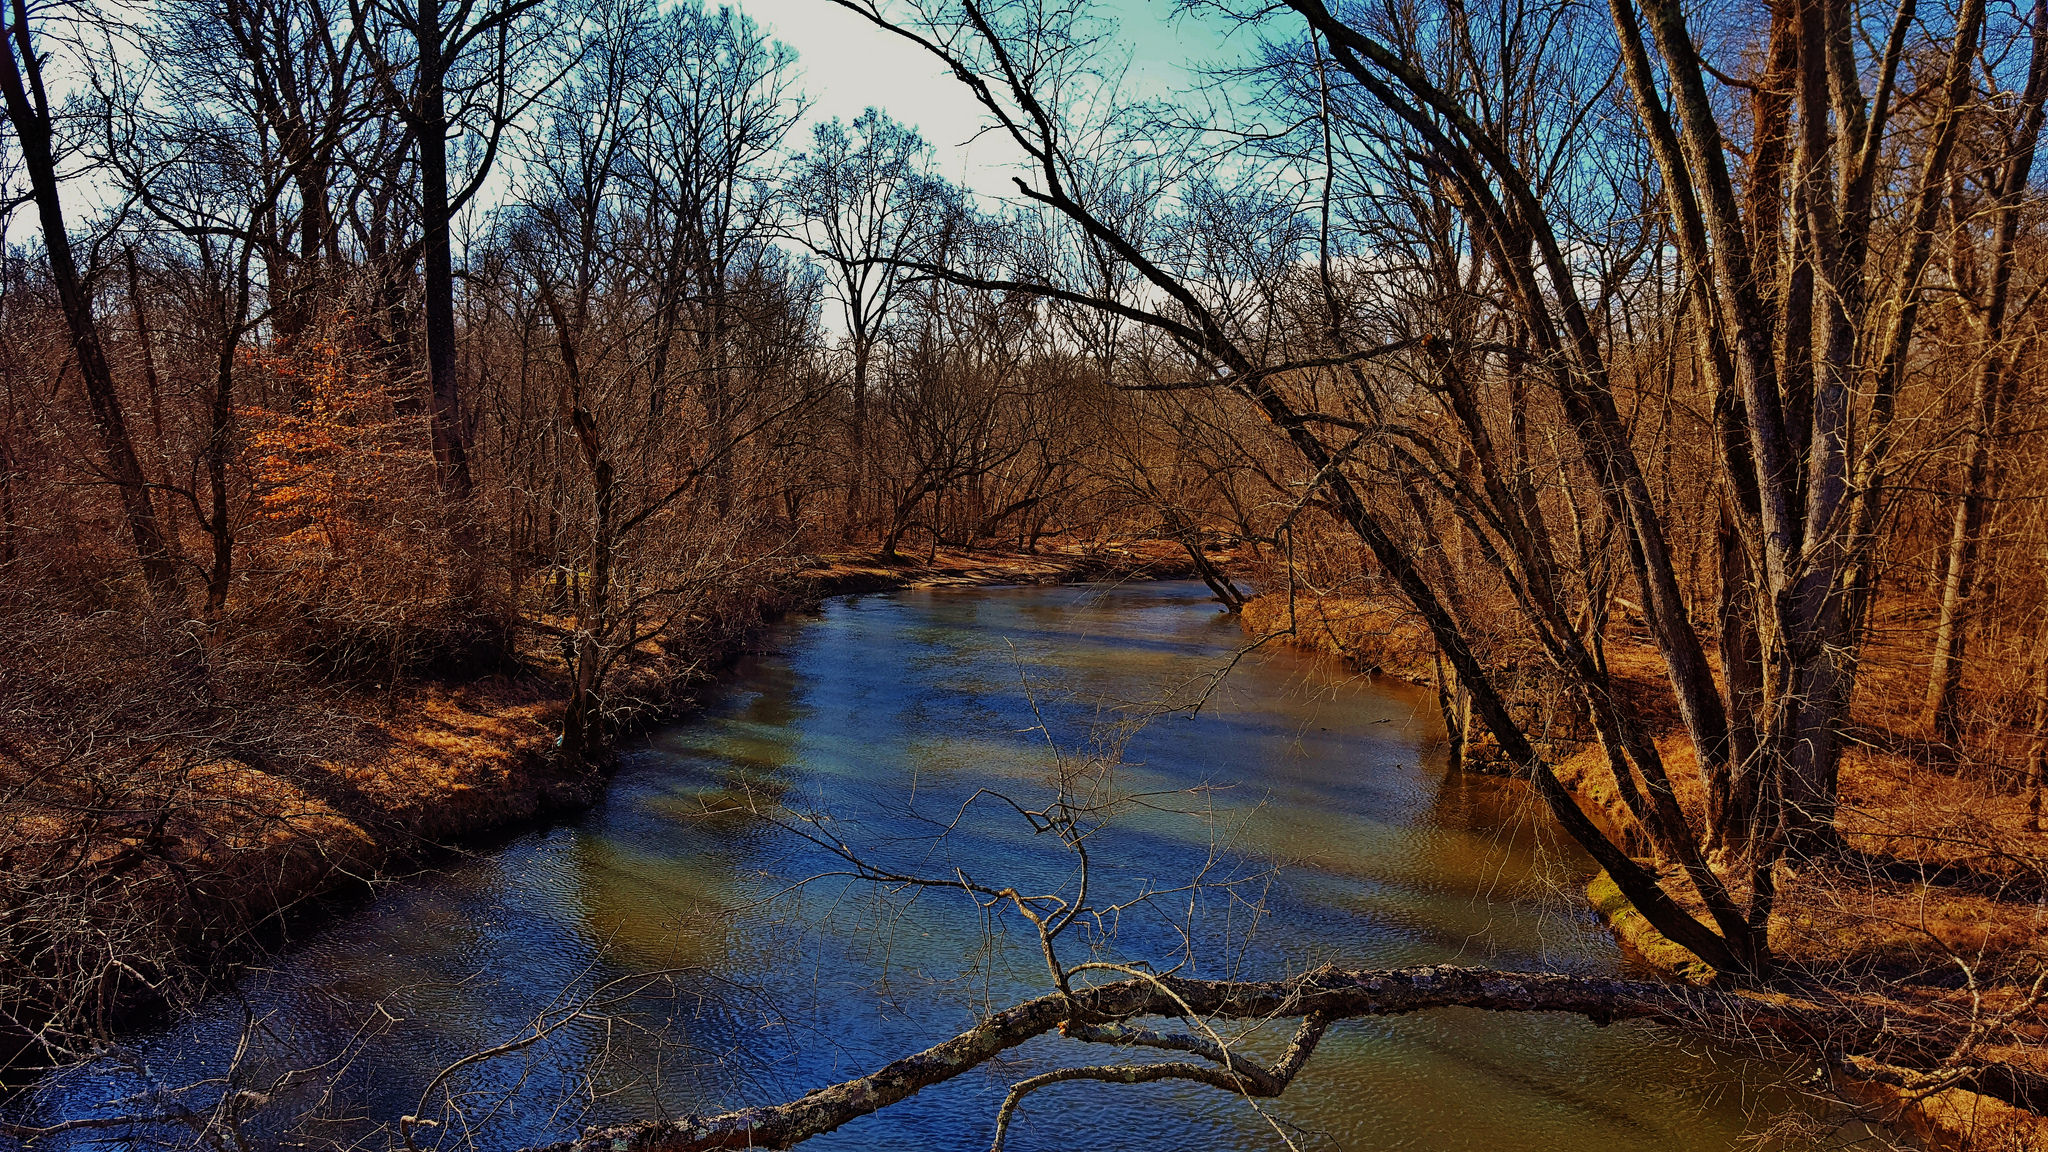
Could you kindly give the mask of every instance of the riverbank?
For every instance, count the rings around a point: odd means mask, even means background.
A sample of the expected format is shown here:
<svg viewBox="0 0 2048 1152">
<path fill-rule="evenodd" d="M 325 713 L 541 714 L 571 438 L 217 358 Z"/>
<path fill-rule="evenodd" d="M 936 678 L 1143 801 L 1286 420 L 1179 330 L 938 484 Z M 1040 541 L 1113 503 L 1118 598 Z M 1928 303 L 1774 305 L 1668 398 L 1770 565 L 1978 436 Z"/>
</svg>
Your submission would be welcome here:
<svg viewBox="0 0 2048 1152">
<path fill-rule="evenodd" d="M 154 746 L 90 767 L 108 777 L 98 801 L 147 820 L 91 823 L 23 788 L 1 794 L 0 922 L 13 942 L 0 970 L 0 1055 L 10 1064 L 39 1049 L 59 1061 L 81 1041 L 103 1037 L 188 1006 L 390 877 L 421 867 L 438 856 L 580 810 L 601 792 L 610 765 L 574 763 L 555 752 L 566 685 L 552 626 L 539 620 L 515 636 L 513 659 L 475 674 L 394 684 L 332 683 L 317 686 L 320 738 L 307 743 L 316 753 L 291 760 L 184 753 L 176 746 Z M 683 714 L 768 623 L 834 595 L 904 588 L 1171 578 L 1189 572 L 1184 552 L 1156 540 L 1048 546 L 1034 553 L 941 550 L 916 563 L 886 564 L 861 555 L 805 557 L 704 607 L 672 641 L 637 652 L 614 673 L 608 714 L 615 738 Z"/>
<path fill-rule="evenodd" d="M 1298 978 L 1327 958 L 1376 971 L 1432 961 L 1611 974 L 1615 956 L 1603 930 L 1557 898 L 1576 870 L 1503 826 L 1522 808 L 1511 785 L 1450 779 L 1417 754 L 1419 695 L 1274 646 L 1240 660 L 1237 627 L 1194 582 L 841 597 L 784 628 L 727 673 L 696 714 L 629 744 L 598 805 L 576 818 L 437 865 L 297 947 L 164 1033 L 135 1039 L 148 1076 L 99 1065 L 42 1087 L 29 1120 L 43 1126 L 102 1115 L 152 1083 L 175 1088 L 237 1064 L 244 1020 L 262 1021 L 233 1087 L 264 1091 L 280 1068 L 321 1067 L 243 1124 L 253 1138 L 310 1128 L 313 1143 L 384 1146 L 394 1117 L 418 1113 L 495 1150 L 545 1146 L 586 1126 L 644 1120 L 653 1109 L 629 1089 L 586 1104 L 581 1085 L 641 1084 L 650 1069 L 679 1070 L 669 1115 L 780 1102 L 903 1058 L 1051 989 L 1034 936 L 1011 908 L 994 920 L 969 896 L 844 881 L 830 847 L 725 816 L 737 794 L 783 797 L 876 864 L 1008 884 L 1050 875 L 1072 899 L 1078 877 L 1000 796 L 1032 807 L 1075 777 L 1049 774 L 1045 739 L 1092 768 L 1109 749 L 1120 765 L 1084 785 L 1121 809 L 1089 836 L 1089 903 L 1120 922 L 1072 959 L 1163 966 L 1192 946 L 1252 981 Z M 1779 1060 L 1733 1060 L 1677 1031 L 1593 1026 L 1566 1014 L 1458 1011 L 1334 1026 L 1301 1079 L 1262 1109 L 1327 1145 L 1730 1152 L 1801 1073 Z M 1260 1145 L 1259 1120 L 1232 1094 L 1081 1086 L 1058 1117 L 1035 1117 L 1030 1143 L 1129 1149 Z M 987 1147 L 1002 1087 L 1030 1071 L 1000 1062 L 859 1121 L 832 1139 L 867 1147 Z M 674 971 L 676 979 L 511 1058 L 471 1064 L 422 1106 L 421 1084 L 451 1062 L 508 1040 L 545 1004 L 637 974 Z M 1153 713 L 1197 698 L 1233 659 L 1229 679 L 1196 711 Z M 296 1120 L 326 1099 L 344 1100 L 342 1116 Z M 1048 1035 L 1080 1061 L 1102 1055 Z"/>
<path fill-rule="evenodd" d="M 1968 1064 L 2009 1065 L 2036 1079 L 2048 1074 L 2048 1028 L 2027 988 L 2048 943 L 2048 896 L 2043 890 L 2048 835 L 2030 829 L 2026 801 L 1990 776 L 1943 769 L 1910 734 L 1910 720 L 1866 699 L 1855 713 L 1858 737 L 1841 765 L 1839 826 L 1849 851 L 1843 859 L 1785 872 L 1770 929 L 1774 948 L 1790 978 L 1825 983 L 1859 982 L 1872 1008 L 1966 1041 L 1977 1024 L 2008 1012 L 2033 1017 L 2019 1029 L 2026 1042 L 1991 1045 L 1966 1054 Z M 1340 657 L 1362 671 L 1432 685 L 1436 671 L 1427 631 L 1413 614 L 1392 599 L 1267 592 L 1245 605 L 1244 630 Z M 2048 1119 L 1994 1097 L 1943 1084 L 1912 1091 L 1876 1079 L 1845 1077 L 1844 1088 L 1858 1100 L 1897 1115 L 1901 1125 L 1942 1146 L 1971 1150 L 2048 1149 Z M 1596 823 L 1642 859 L 1648 847 L 1625 833 L 1632 827 L 1602 751 L 1559 701 L 1545 701 L 1541 680 L 1526 675 L 1510 704 L 1550 720 L 1539 741 L 1557 775 Z M 1682 808 L 1697 821 L 1705 807 L 1692 757 L 1653 646 L 1623 626 L 1606 649 L 1609 666 L 1630 712 L 1652 732 Z M 1588 903 L 1640 963 L 1673 979 L 1708 982 L 1715 972 L 1654 930 L 1602 872 L 1587 886 Z M 1682 897 L 1690 890 L 1680 881 L 1668 887 Z"/>
</svg>

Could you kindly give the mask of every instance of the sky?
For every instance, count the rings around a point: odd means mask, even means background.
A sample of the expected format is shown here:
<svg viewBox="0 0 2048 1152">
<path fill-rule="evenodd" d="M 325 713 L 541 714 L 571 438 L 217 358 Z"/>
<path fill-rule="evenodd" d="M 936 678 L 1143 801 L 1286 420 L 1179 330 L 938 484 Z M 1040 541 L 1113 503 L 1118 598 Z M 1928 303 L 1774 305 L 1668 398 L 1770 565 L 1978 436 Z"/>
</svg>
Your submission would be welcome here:
<svg viewBox="0 0 2048 1152">
<path fill-rule="evenodd" d="M 809 111 L 788 144 L 798 151 L 809 141 L 810 123 L 835 117 L 850 121 L 871 105 L 916 128 L 933 147 L 939 172 L 956 183 L 995 200 L 1014 197 L 1010 177 L 1023 157 L 1008 139 L 990 131 L 970 95 L 922 49 L 825 0 L 728 0 L 795 52 Z M 1116 30 L 1108 49 L 1129 54 L 1129 71 L 1120 90 L 1125 96 L 1168 98 L 1201 84 L 1201 67 L 1239 54 L 1245 44 L 1226 39 L 1217 23 L 1173 15 L 1174 0 L 1096 0 L 1090 12 L 1113 20 Z M 89 178 L 68 181 L 63 193 L 75 229 L 108 203 L 109 192 Z M 16 213 L 0 242 L 19 242 L 36 228 L 31 213 Z M 499 164 L 498 181 L 508 178 L 512 163 Z"/>
<path fill-rule="evenodd" d="M 737 6 L 796 53 L 812 121 L 836 117 L 850 121 L 871 104 L 919 131 L 935 150 L 942 175 L 984 194 L 1002 195 L 1009 190 L 1007 167 L 1020 159 L 1013 145 L 991 133 L 977 137 L 986 123 L 971 96 L 922 49 L 871 24 L 827 0 L 738 0 Z M 1232 55 L 1238 46 L 1225 41 L 1215 24 L 1172 16 L 1173 0 L 1103 0 L 1096 9 L 1117 22 L 1116 48 L 1130 54 L 1131 67 L 1124 94 L 1163 98 L 1198 84 L 1200 66 Z M 800 129 L 799 139 L 808 139 L 808 127 Z"/>
</svg>

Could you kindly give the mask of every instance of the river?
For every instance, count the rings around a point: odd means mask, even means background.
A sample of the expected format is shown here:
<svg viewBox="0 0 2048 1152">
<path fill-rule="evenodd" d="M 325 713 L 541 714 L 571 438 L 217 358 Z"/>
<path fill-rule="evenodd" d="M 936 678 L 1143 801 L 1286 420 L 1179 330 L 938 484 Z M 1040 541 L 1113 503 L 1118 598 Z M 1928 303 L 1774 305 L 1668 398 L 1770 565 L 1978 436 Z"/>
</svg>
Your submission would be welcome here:
<svg viewBox="0 0 2048 1152">
<path fill-rule="evenodd" d="M 1271 977 L 1328 961 L 1354 967 L 1456 962 L 1601 974 L 1630 968 L 1580 895 L 1589 867 L 1515 781 L 1444 773 L 1433 702 L 1423 690 L 1366 677 L 1277 643 L 1238 657 L 1246 639 L 1197 584 L 914 591 L 842 599 L 774 629 L 698 714 L 633 745 L 602 802 L 576 821 L 523 835 L 387 889 L 170 1029 L 136 1040 L 134 1055 L 50 1080 L 21 1104 L 35 1123 L 106 1115 L 113 1097 L 199 1083 L 187 1102 L 245 1088 L 249 1131 L 383 1144 L 435 1073 L 463 1055 L 519 1038 L 535 1017 L 627 973 L 670 972 L 637 995 L 597 1006 L 521 1049 L 458 1070 L 422 1111 L 419 1146 L 511 1148 L 567 1136 L 592 1121 L 781 1101 L 929 1045 L 971 1025 L 974 1012 L 1048 990 L 1035 936 L 1012 909 L 980 906 L 957 890 L 875 885 L 843 875 L 846 863 L 790 832 L 730 812 L 749 797 L 775 799 L 866 859 L 899 873 L 1072 893 L 1076 858 L 1007 805 L 1042 806 L 1062 769 L 1090 802 L 1090 918 L 1062 939 L 1066 962 L 1094 958 L 1210 977 Z M 1194 1085 L 1057 1085 L 1030 1098 L 1011 1137 L 1015 1149 L 1285 1148 L 1275 1126 L 1302 1148 L 1482 1150 L 1728 1149 L 1786 1099 L 1786 1071 L 1651 1025 L 1453 1010 L 1338 1025 L 1288 1095 L 1262 1107 Z M 1108 1058 L 1048 1036 L 1001 1064 L 936 1087 L 805 1148 L 985 1149 L 1007 1084 L 1060 1063 Z"/>
</svg>

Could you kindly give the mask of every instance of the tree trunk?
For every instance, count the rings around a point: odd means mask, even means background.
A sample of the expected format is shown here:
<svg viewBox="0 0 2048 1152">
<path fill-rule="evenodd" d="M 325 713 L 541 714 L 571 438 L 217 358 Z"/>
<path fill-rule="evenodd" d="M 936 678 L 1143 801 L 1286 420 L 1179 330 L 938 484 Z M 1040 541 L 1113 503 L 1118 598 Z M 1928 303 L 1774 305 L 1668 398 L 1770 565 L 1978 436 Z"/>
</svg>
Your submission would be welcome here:
<svg viewBox="0 0 2048 1152">
<path fill-rule="evenodd" d="M 2029 744 L 2024 783 L 2029 808 L 2028 826 L 2031 831 L 2043 831 L 2042 818 L 2044 776 L 2048 776 L 2048 639 L 2044 639 L 2037 661 L 2034 708 L 2034 731 Z"/>
<path fill-rule="evenodd" d="M 163 408 L 163 391 L 156 364 L 154 337 L 149 324 L 137 255 L 132 245 L 123 252 L 128 290 L 145 390 L 149 399 L 151 438 L 148 449 L 168 474 L 168 453 Z M 178 503 L 174 500 L 166 500 L 161 530 L 169 540 L 180 539 L 181 531 Z"/>
<path fill-rule="evenodd" d="M 10 567 L 19 559 L 13 490 L 15 466 L 10 449 L 4 438 L 0 438 L 0 572 Z"/>
<path fill-rule="evenodd" d="M 1169 507 L 1161 509 L 1167 530 L 1185 549 L 1197 574 L 1227 611 L 1234 614 L 1240 612 L 1247 597 L 1235 587 L 1234 582 L 1208 558 L 1202 547 L 1199 528 L 1189 516 L 1179 508 Z"/>
<path fill-rule="evenodd" d="M 1470 696 L 1445 664 L 1441 651 L 1433 653 L 1435 669 L 1435 686 L 1441 716 L 1445 725 L 1447 749 L 1446 760 L 1447 771 L 1454 773 L 1462 771 L 1468 739 L 1470 720 Z"/>
<path fill-rule="evenodd" d="M 869 480 L 867 452 L 869 370 L 872 344 L 863 334 L 855 333 L 853 340 L 852 412 L 850 434 L 852 459 L 850 463 L 843 538 L 848 541 L 855 539 L 864 524 Z"/>
<path fill-rule="evenodd" d="M 1941 595 L 1925 709 L 1925 721 L 1938 738 L 1955 745 L 1960 738 L 1957 709 L 1967 645 L 1967 603 L 1975 583 L 1995 474 L 1992 458 L 2003 415 L 2016 380 L 2006 345 L 2006 325 L 2021 209 L 2048 106 L 2048 4 L 2038 0 L 2034 7 L 2032 56 L 2027 87 L 2022 98 L 2021 122 L 2000 177 L 1989 293 L 1979 332 L 1984 345 L 1984 360 L 1974 382 L 1966 434 L 1967 456 L 1963 496 L 1955 512 L 1941 577 Z"/>
<path fill-rule="evenodd" d="M 1938 614 L 1924 715 L 1925 723 L 1937 738 L 1955 747 L 1961 740 L 1958 706 L 1969 629 L 1967 604 L 1974 587 L 1990 495 L 1991 461 L 2002 381 L 1994 378 L 1998 357 L 1994 355 L 1974 383 L 1970 418 L 1965 436 L 1968 447 L 1963 494 L 1956 508 L 1945 557 Z"/>
<path fill-rule="evenodd" d="M 939 482 L 924 478 L 899 500 L 891 518 L 890 525 L 885 535 L 880 554 L 883 560 L 893 563 L 900 560 L 898 549 L 914 520 L 916 510 L 923 500 L 940 486 Z"/>
<path fill-rule="evenodd" d="M 554 325 L 558 352 L 567 379 L 558 410 L 575 434 L 578 448 L 593 481 L 594 522 L 590 541 L 588 595 L 577 598 L 574 631 L 564 642 L 564 657 L 571 679 L 571 691 L 564 717 L 561 744 L 564 753 L 575 760 L 587 759 L 603 739 L 600 713 L 605 643 L 610 633 L 611 588 L 618 530 L 615 510 L 617 491 L 615 469 L 592 415 L 583 402 L 582 375 L 573 331 L 560 308 L 551 287 L 542 284 L 542 302 Z"/>
<path fill-rule="evenodd" d="M 229 506 L 227 465 L 234 438 L 234 358 L 239 345 L 240 319 L 224 320 L 228 330 L 223 333 L 216 369 L 216 380 L 209 412 L 210 422 L 204 454 L 211 509 L 205 525 L 212 539 L 212 561 L 207 572 L 205 614 L 210 619 L 218 615 L 225 606 L 232 581 L 234 533 Z"/>
<path fill-rule="evenodd" d="M 1758 798 L 1760 733 L 1758 725 L 1764 708 L 1762 654 L 1756 631 L 1754 578 L 1737 526 L 1724 500 L 1715 540 L 1718 577 L 1718 646 L 1730 736 L 1730 756 L 1721 773 L 1707 773 L 1706 790 L 1709 850 L 1742 852 L 1749 843 Z"/>
<path fill-rule="evenodd" d="M 69 329 L 73 349 L 93 415 L 104 471 L 117 489 L 126 523 L 152 597 L 168 608 L 181 598 L 173 553 L 161 530 L 149 489 L 133 446 L 94 316 L 90 296 L 74 260 L 63 217 L 53 149 L 53 129 L 39 61 L 28 24 L 25 0 L 13 0 L 11 18 L 0 17 L 0 38 L 8 42 L 0 57 L 0 84 L 38 210 L 51 273 Z"/>
<path fill-rule="evenodd" d="M 417 33 L 421 105 L 416 127 L 421 174 L 424 316 L 427 351 L 432 448 L 443 490 L 458 499 L 467 499 L 473 487 L 464 437 L 458 374 L 448 168 L 444 74 L 452 62 L 441 58 L 444 37 L 438 0 L 421 0 Z"/>
</svg>

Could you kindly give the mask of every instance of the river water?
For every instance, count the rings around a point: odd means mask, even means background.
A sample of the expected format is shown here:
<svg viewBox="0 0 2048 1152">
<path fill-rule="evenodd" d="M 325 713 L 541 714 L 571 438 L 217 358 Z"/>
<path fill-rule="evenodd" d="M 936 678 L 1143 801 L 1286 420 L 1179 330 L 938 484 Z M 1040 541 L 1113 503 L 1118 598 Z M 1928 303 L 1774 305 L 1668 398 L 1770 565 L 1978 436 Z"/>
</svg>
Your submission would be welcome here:
<svg viewBox="0 0 2048 1152">
<path fill-rule="evenodd" d="M 1353 967 L 1455 962 L 1604 974 L 1629 965 L 1579 896 L 1589 869 L 1515 782 L 1444 773 L 1432 700 L 1421 689 L 1369 679 L 1277 643 L 1240 656 L 1245 639 L 1196 584 L 920 591 L 842 599 L 774 630 L 700 713 L 630 749 L 603 802 L 576 822 L 530 833 L 387 890 L 131 1055 L 46 1083 L 16 1115 L 40 1124 L 160 1106 L 167 1088 L 195 1106 L 243 1088 L 250 1134 L 387 1146 L 396 1117 L 419 1111 L 418 1146 L 509 1148 L 570 1136 L 582 1123 L 779 1101 L 867 1070 L 971 1027 L 975 1012 L 1048 990 L 1036 936 L 1012 909 L 981 906 L 957 889 L 870 884 L 819 844 L 731 810 L 772 799 L 815 822 L 798 826 L 896 874 L 1073 894 L 1077 857 L 1017 812 L 1043 807 L 1061 780 L 1086 811 L 1090 916 L 1060 939 L 1065 962 L 1094 959 L 1210 977 L 1268 978 L 1327 961 Z M 1790 1096 L 1771 1085 L 1789 1073 L 1653 1026 L 1452 1010 L 1337 1025 L 1289 1094 L 1255 1112 L 1245 1101 L 1192 1085 L 1059 1084 L 1029 1099 L 1010 1138 L 1019 1149 L 1220 1149 L 1298 1147 L 1507 1150 L 1729 1149 Z M 1007 1085 L 1039 1070 L 1115 1056 L 1048 1036 L 985 1068 L 852 1124 L 806 1148 L 985 1149 Z M 658 969 L 668 975 L 629 981 L 530 1045 L 456 1069 L 421 1106 L 427 1082 L 464 1055 L 516 1040 L 606 982 Z M 69 1137 L 73 1147 L 131 1131 L 111 1129 Z"/>
</svg>

